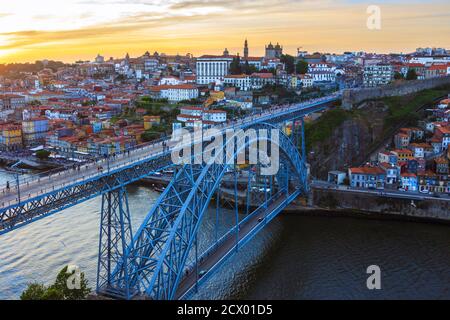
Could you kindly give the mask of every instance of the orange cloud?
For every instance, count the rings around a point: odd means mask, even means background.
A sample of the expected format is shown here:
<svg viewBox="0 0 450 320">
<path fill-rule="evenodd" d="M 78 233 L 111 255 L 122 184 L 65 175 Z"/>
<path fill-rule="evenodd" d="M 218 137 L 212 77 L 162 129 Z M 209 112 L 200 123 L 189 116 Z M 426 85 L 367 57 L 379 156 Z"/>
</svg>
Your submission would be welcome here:
<svg viewBox="0 0 450 320">
<path fill-rule="evenodd" d="M 282 43 L 288 52 L 293 53 L 299 45 L 310 51 L 340 52 L 348 50 L 359 50 L 383 52 L 411 51 L 420 46 L 439 46 L 450 47 L 450 27 L 448 23 L 450 8 L 449 3 L 436 3 L 382 4 L 382 31 L 371 31 L 366 28 L 366 4 L 357 4 L 349 5 L 342 1 L 320 0 L 316 1 L 272 0 L 163 0 L 166 9 L 152 12 L 144 11 L 124 12 L 122 16 L 116 19 L 63 30 L 19 30 L 0 33 L 0 62 L 29 61 L 46 58 L 73 61 L 79 59 L 90 59 L 99 52 L 107 56 L 123 56 L 127 51 L 132 55 L 141 54 L 147 50 L 171 53 L 191 53 L 195 54 L 220 52 L 227 46 L 232 52 L 241 51 L 244 37 L 250 38 L 251 54 L 262 54 L 264 46 L 269 41 Z M 88 11 L 76 13 L 83 19 L 93 19 L 93 12 Z M 151 3 L 155 5 L 156 1 L 141 1 L 135 0 L 130 3 L 141 6 Z M 106 6 L 110 4 L 120 4 L 124 1 L 100 1 Z M 41 13 L 36 19 L 53 19 Z"/>
</svg>

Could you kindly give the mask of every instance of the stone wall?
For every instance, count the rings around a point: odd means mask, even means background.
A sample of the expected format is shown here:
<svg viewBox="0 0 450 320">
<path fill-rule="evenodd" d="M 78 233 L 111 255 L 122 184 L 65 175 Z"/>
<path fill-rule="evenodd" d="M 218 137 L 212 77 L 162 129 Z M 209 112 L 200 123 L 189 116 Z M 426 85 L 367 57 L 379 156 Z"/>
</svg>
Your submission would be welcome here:
<svg viewBox="0 0 450 320">
<path fill-rule="evenodd" d="M 361 213 L 369 215 L 373 214 L 377 214 L 401 217 L 418 218 L 450 222 L 450 201 L 441 200 L 437 198 L 432 200 L 414 201 L 404 199 L 376 196 L 378 195 L 342 191 L 331 189 L 329 190 L 312 188 L 312 196 L 310 204 L 317 208 L 348 211 Z"/>
<path fill-rule="evenodd" d="M 374 99 L 378 99 L 386 97 L 398 96 L 402 96 L 428 89 L 434 88 L 450 84 L 450 75 L 445 77 L 441 77 L 423 80 L 406 81 L 375 88 L 357 89 L 344 90 L 342 105 L 344 109 L 351 109 L 364 101 Z"/>
</svg>

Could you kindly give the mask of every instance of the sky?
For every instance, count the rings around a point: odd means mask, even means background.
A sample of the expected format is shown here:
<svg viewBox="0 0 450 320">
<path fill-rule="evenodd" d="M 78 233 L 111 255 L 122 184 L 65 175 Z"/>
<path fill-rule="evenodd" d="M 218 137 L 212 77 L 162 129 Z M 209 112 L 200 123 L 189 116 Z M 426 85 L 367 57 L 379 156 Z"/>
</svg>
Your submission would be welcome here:
<svg viewBox="0 0 450 320">
<path fill-rule="evenodd" d="M 446 0 L 268 0 L 38 0 L 0 0 L 0 63 L 23 62 L 48 59 L 72 62 L 79 60 L 93 60 L 97 54 L 109 57 L 124 57 L 127 52 L 133 57 L 142 55 L 145 51 L 172 54 L 221 54 L 226 46 L 231 53 L 241 52 L 246 37 L 249 42 L 251 56 L 263 55 L 265 44 L 280 42 L 286 53 L 295 54 L 298 47 L 310 52 L 328 52 L 361 51 L 387 53 L 394 52 L 410 52 L 419 47 L 444 47 L 450 49 L 450 1 Z M 371 30 L 367 27 L 368 5 L 377 5 L 381 10 L 381 30 Z"/>
</svg>

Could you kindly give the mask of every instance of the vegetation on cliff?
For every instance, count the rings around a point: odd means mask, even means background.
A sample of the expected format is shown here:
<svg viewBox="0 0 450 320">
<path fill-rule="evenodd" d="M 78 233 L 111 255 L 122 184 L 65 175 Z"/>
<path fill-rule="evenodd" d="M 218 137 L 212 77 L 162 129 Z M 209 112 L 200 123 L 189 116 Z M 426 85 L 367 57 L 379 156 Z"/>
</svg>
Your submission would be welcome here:
<svg viewBox="0 0 450 320">
<path fill-rule="evenodd" d="M 433 103 L 436 99 L 448 94 L 450 90 L 450 86 L 440 88 L 424 90 L 417 93 L 405 96 L 401 96 L 384 98 L 381 100 L 389 109 L 389 116 L 385 120 L 385 131 L 401 123 L 405 123 L 413 125 L 419 119 L 419 115 L 415 112 L 424 105 Z"/>
<path fill-rule="evenodd" d="M 311 150 L 312 146 L 324 141 L 332 136 L 333 131 L 341 125 L 345 121 L 352 118 L 352 112 L 345 110 L 341 108 L 335 108 L 326 112 L 316 121 L 305 124 L 305 128 L 306 144 L 308 150 Z"/>
<path fill-rule="evenodd" d="M 386 98 L 364 102 L 359 108 L 349 111 L 339 108 L 332 109 L 324 113 L 319 119 L 306 125 L 305 129 L 308 160 L 311 165 L 311 170 L 314 177 L 325 179 L 329 170 L 345 170 L 350 166 L 357 166 L 365 163 L 374 152 L 388 142 L 397 129 L 403 126 L 414 126 L 421 117 L 420 109 L 424 106 L 432 106 L 437 99 L 444 96 L 450 92 L 450 86 L 426 90 L 411 95 Z"/>
</svg>

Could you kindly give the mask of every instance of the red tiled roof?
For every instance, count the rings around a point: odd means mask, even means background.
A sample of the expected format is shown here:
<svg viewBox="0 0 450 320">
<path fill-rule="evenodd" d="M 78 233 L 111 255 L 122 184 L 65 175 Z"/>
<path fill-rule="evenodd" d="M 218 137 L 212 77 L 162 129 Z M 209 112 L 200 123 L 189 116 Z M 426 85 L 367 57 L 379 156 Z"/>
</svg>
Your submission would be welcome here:
<svg viewBox="0 0 450 320">
<path fill-rule="evenodd" d="M 360 167 L 356 168 L 352 168 L 348 169 L 350 170 L 352 174 L 367 174 L 374 175 L 383 174 L 384 172 L 385 171 L 380 168 L 376 167 Z"/>
</svg>

